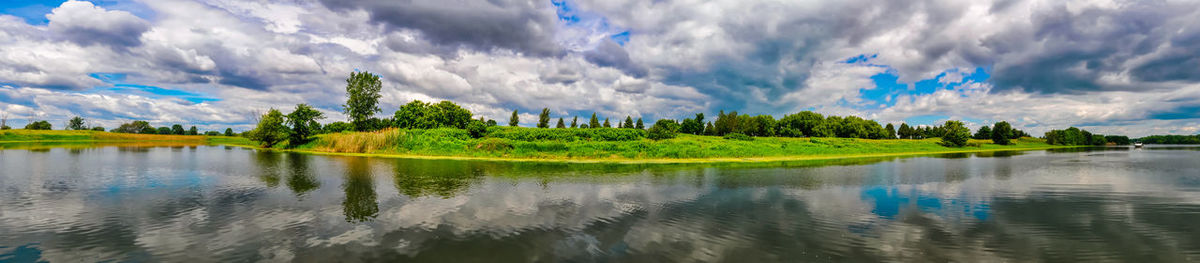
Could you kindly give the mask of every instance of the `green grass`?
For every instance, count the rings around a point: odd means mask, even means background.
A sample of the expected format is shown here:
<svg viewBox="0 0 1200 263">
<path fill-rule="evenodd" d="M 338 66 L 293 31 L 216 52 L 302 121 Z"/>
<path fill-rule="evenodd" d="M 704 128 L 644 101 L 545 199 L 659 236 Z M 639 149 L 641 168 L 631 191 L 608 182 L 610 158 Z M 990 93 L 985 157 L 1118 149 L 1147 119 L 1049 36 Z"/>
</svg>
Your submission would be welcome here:
<svg viewBox="0 0 1200 263">
<path fill-rule="evenodd" d="M 85 130 L 74 131 L 68 130 L 30 130 L 18 129 L 16 130 L 0 130 L 0 143 L 30 143 L 73 142 L 178 142 L 211 143 L 235 145 L 254 145 L 249 140 L 241 137 L 207 136 L 193 135 L 168 135 L 115 133 Z"/>
<path fill-rule="evenodd" d="M 512 136 L 513 128 L 491 129 L 490 134 L 502 133 L 504 138 L 489 137 L 472 139 L 466 131 L 454 129 L 414 130 L 396 129 L 373 132 L 326 134 L 317 137 L 309 143 L 295 147 L 295 151 L 360 155 L 528 160 L 646 162 L 717 162 L 797 160 L 894 156 L 903 155 L 1061 148 L 1035 138 L 1015 139 L 1016 145 L 996 145 L 987 140 L 971 140 L 977 147 L 950 148 L 939 145 L 940 139 L 908 140 L 879 140 L 836 138 L 795 138 L 759 137 L 749 141 L 725 139 L 715 136 L 680 135 L 676 138 L 658 141 L 646 139 L 603 140 L 590 134 L 582 134 L 577 136 L 549 135 L 537 137 L 557 139 L 529 140 L 519 136 Z"/>
</svg>

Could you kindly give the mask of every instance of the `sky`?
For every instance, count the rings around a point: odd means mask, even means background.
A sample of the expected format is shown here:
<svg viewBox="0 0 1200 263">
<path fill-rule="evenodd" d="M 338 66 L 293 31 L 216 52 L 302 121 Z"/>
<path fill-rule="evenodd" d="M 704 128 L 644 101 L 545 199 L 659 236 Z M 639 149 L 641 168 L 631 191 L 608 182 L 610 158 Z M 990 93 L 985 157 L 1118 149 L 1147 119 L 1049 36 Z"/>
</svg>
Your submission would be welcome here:
<svg viewBox="0 0 1200 263">
<path fill-rule="evenodd" d="M 780 116 L 804 110 L 837 115 L 856 115 L 886 123 L 937 124 L 949 119 L 962 120 L 973 128 L 1004 120 L 1032 134 L 1074 126 L 1109 135 L 1196 134 L 1200 131 L 1200 1 L 1150 0 L 1126 1 L 1082 0 L 1031 1 L 885 0 L 792 1 L 740 0 L 411 0 L 128 0 L 74 1 L 25 0 L 0 2 L 0 115 L 7 115 L 9 126 L 20 127 L 30 120 L 47 120 L 61 128 L 71 116 L 84 116 L 90 124 L 111 128 L 132 120 L 148 120 L 152 125 L 193 124 L 204 130 L 251 129 L 255 116 L 272 107 L 288 111 L 300 102 L 312 105 L 324 112 L 328 121 L 344 121 L 345 79 L 353 72 L 371 72 L 383 78 L 382 116 L 388 116 L 408 101 L 455 101 L 478 116 L 505 122 L 513 109 L 520 111 L 523 126 L 532 126 L 540 109 L 548 107 L 554 117 L 590 116 L 591 112 L 609 118 L 682 119 L 701 111 L 712 117 L 720 110 Z"/>
</svg>

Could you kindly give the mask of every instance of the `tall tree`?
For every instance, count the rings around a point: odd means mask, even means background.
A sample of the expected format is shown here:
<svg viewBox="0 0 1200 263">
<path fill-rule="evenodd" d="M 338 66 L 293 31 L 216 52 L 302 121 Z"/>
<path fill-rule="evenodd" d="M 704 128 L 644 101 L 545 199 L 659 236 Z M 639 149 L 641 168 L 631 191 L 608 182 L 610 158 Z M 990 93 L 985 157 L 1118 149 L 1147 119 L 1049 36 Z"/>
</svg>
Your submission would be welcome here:
<svg viewBox="0 0 1200 263">
<path fill-rule="evenodd" d="M 990 126 L 985 125 L 980 127 L 977 131 L 972 137 L 972 138 L 977 139 L 991 139 L 992 137 L 992 130 Z"/>
<path fill-rule="evenodd" d="M 289 132 L 287 126 L 285 126 L 285 116 L 278 110 L 271 108 L 268 112 L 261 117 L 255 129 L 250 131 L 248 134 L 250 139 L 254 141 L 260 142 L 261 146 L 269 148 L 286 139 Z"/>
<path fill-rule="evenodd" d="M 994 124 L 993 128 L 991 130 L 991 138 L 995 144 L 1004 145 L 1008 145 L 1012 142 L 1010 140 L 1012 137 L 1012 129 L 1010 124 L 1005 121 L 1001 121 Z"/>
<path fill-rule="evenodd" d="M 578 116 L 574 116 L 572 121 L 570 125 L 570 128 L 578 128 L 577 122 L 578 118 Z"/>
<path fill-rule="evenodd" d="M 165 127 L 159 127 L 157 130 L 157 134 L 162 135 L 167 135 L 171 134 L 171 130 L 169 127 Z"/>
<path fill-rule="evenodd" d="M 226 136 L 230 137 L 234 136 L 233 130 L 231 128 L 227 128 L 224 133 L 224 136 Z"/>
<path fill-rule="evenodd" d="M 548 108 L 543 108 L 543 109 L 539 115 L 539 120 L 537 126 L 539 128 L 549 128 L 550 114 L 550 110 L 549 112 Z"/>
<path fill-rule="evenodd" d="M 945 122 L 942 127 L 946 132 L 941 136 L 942 140 L 942 145 L 949 147 L 961 147 L 965 146 L 970 135 L 970 131 L 962 122 L 950 120 Z"/>
<path fill-rule="evenodd" d="M 640 130 L 645 128 L 643 123 L 642 118 L 638 118 L 636 121 L 635 128 Z"/>
<path fill-rule="evenodd" d="M 182 125 L 178 124 L 174 124 L 171 128 L 172 134 L 177 135 L 184 135 L 186 134 L 186 130 L 184 129 Z"/>
<path fill-rule="evenodd" d="M 318 121 L 325 118 L 322 112 L 318 111 L 307 104 L 298 104 L 293 112 L 286 115 L 286 125 L 291 127 L 290 137 L 288 137 L 289 147 L 295 147 L 306 143 L 309 137 L 316 134 L 321 128 Z"/>
<path fill-rule="evenodd" d="M 560 117 L 558 120 L 556 127 L 557 128 L 566 128 L 566 126 L 564 122 L 563 118 Z"/>
<path fill-rule="evenodd" d="M 149 123 L 145 121 L 132 121 L 134 122 L 121 124 L 118 128 L 114 128 L 111 132 L 124 133 L 140 133 L 148 128 L 153 130 L 153 127 L 150 127 Z M 154 129 L 154 133 L 158 132 Z"/>
<path fill-rule="evenodd" d="M 518 111 L 516 110 L 514 110 L 511 115 L 509 123 L 510 128 L 511 127 L 517 127 L 519 123 Z"/>
<path fill-rule="evenodd" d="M 899 138 L 904 139 L 912 139 L 912 132 L 913 132 L 911 127 L 905 123 L 902 123 L 898 129 L 898 132 Z"/>
<path fill-rule="evenodd" d="M 85 122 L 84 118 L 83 118 L 79 116 L 75 116 L 68 121 L 67 129 L 70 130 L 86 130 Z"/>
<path fill-rule="evenodd" d="M 603 125 L 603 127 L 607 128 L 611 128 L 612 127 L 610 123 L 608 118 L 605 118 Z"/>
<path fill-rule="evenodd" d="M 199 135 L 199 132 L 197 127 L 195 126 L 191 126 L 187 134 L 188 135 Z"/>
<path fill-rule="evenodd" d="M 631 116 L 627 116 L 627 117 L 624 122 L 624 128 L 628 128 L 630 129 L 634 128 L 634 124 L 635 125 Z"/>
<path fill-rule="evenodd" d="M 890 123 L 888 123 L 885 128 L 886 136 L 887 139 L 896 139 L 896 131 L 894 126 Z"/>
<path fill-rule="evenodd" d="M 596 113 L 593 113 L 589 122 L 589 128 L 600 128 L 600 123 L 596 115 Z"/>
<path fill-rule="evenodd" d="M 347 84 L 346 88 L 347 96 L 346 104 L 342 105 L 344 111 L 350 119 L 354 127 L 358 131 L 365 131 L 373 128 L 369 120 L 377 113 L 381 111 L 378 105 L 378 101 L 381 97 L 380 93 L 381 89 L 381 81 L 379 76 L 366 72 L 352 72 L 350 77 L 346 80 Z"/>
</svg>

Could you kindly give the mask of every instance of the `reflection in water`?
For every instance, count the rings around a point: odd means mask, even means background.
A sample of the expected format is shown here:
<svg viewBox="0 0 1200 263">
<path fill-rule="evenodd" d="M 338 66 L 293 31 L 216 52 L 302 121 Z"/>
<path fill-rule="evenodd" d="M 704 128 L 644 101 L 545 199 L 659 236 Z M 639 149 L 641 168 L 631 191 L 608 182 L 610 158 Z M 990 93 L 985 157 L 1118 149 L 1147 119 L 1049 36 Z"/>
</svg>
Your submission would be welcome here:
<svg viewBox="0 0 1200 263">
<path fill-rule="evenodd" d="M 705 261 L 750 262 L 798 261 L 1017 262 L 1096 262 L 1113 261 L 1200 262 L 1200 192 L 1200 151 L 1141 149 L 965 154 L 918 157 L 789 162 L 764 164 L 638 165 L 488 162 L 409 160 L 319 156 L 202 146 L 178 151 L 165 147 L 38 148 L 45 152 L 34 153 L 25 148 L 0 151 L 0 261 L 296 261 L 531 262 L 626 261 L 639 262 Z"/>
<path fill-rule="evenodd" d="M 342 186 L 345 193 L 344 200 L 342 204 L 346 221 L 351 222 L 365 222 L 374 219 L 379 214 L 379 208 L 374 183 L 368 162 L 369 159 L 363 158 L 345 158 L 346 166 L 345 180 Z"/>
<path fill-rule="evenodd" d="M 451 197 L 469 187 L 472 182 L 482 175 L 482 167 L 479 167 L 478 163 L 455 161 L 402 160 L 397 160 L 395 164 L 395 186 L 400 193 L 412 197 L 419 197 L 435 195 L 445 198 Z"/>
<path fill-rule="evenodd" d="M 294 153 L 289 153 L 287 156 L 289 171 L 286 183 L 289 189 L 297 196 L 302 196 L 308 192 L 316 189 L 320 186 L 320 182 L 314 177 L 312 170 L 308 165 L 309 155 Z"/>
</svg>

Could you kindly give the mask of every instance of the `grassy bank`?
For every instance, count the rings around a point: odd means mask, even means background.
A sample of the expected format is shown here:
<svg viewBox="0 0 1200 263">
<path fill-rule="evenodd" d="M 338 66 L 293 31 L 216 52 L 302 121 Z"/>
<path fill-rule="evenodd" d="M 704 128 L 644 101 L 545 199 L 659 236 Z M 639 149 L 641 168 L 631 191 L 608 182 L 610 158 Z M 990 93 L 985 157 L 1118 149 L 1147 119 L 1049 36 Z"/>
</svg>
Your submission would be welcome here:
<svg viewBox="0 0 1200 263">
<path fill-rule="evenodd" d="M 6 130 L 0 131 L 0 143 L 40 143 L 63 142 L 176 142 L 209 143 L 243 145 L 253 145 L 250 141 L 244 138 L 238 137 L 186 135 L 129 134 L 82 130 L 75 131 L 63 130 L 22 130 Z"/>
<path fill-rule="evenodd" d="M 618 136 L 597 136 L 593 134 L 516 136 L 510 127 L 490 131 L 488 137 L 476 139 L 470 137 L 466 131 L 454 129 L 412 130 L 396 129 L 372 132 L 325 134 L 306 144 L 294 147 L 293 151 L 363 156 L 387 156 L 417 158 L 462 159 L 490 159 L 540 161 L 669 163 L 698 162 L 743 162 L 811 160 L 951 153 L 1047 149 L 1067 147 L 1046 144 L 1043 140 L 1032 138 L 1015 139 L 1015 145 L 997 145 L 985 140 L 971 140 L 978 147 L 950 148 L 939 145 L 939 139 L 910 140 L 880 140 L 837 138 L 799 138 L 759 137 L 749 141 L 725 139 L 715 136 L 680 135 L 676 138 L 659 141 Z M 553 129 L 541 129 L 551 133 Z"/>
</svg>

